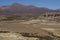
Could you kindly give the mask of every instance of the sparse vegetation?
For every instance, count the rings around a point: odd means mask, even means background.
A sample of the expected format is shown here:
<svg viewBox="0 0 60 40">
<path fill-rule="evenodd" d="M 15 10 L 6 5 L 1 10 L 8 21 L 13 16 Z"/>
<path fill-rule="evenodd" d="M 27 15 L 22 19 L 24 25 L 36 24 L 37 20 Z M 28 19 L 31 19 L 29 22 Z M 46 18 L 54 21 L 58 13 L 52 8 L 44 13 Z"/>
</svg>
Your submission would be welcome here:
<svg viewBox="0 0 60 40">
<path fill-rule="evenodd" d="M 0 40 L 8 40 L 9 39 L 9 40 L 12 40 L 10 36 L 12 35 L 13 40 L 15 39 L 16 40 L 18 37 L 21 37 L 21 38 L 18 39 L 22 39 L 25 40 L 26 39 L 27 40 L 28 39 L 29 40 L 29 38 L 33 39 L 33 38 L 37 38 L 38 40 L 59 40 L 60 39 L 60 37 L 54 36 L 52 33 L 50 33 L 50 36 L 47 35 L 42 37 L 42 36 L 38 36 L 38 35 L 36 35 L 37 33 L 35 33 L 33 34 L 33 33 L 24 33 L 24 32 L 20 33 L 19 32 L 13 32 L 12 34 L 11 32 L 8 31 L 0 31 Z M 16 36 L 14 39 L 14 35 Z M 5 35 L 5 36 L 2 35 Z M 2 38 L 4 38 L 2 39 Z M 20 35 L 19 35 L 20 34 Z M 18 35 L 18 36 L 17 36 Z M 5 36 L 6 36 L 6 37 Z M 7 36 L 8 36 L 8 37 Z M 23 37 L 22 37 L 23 36 Z M 7 37 L 7 38 L 6 37 Z M 16 37 L 17 37 L 17 38 Z M 26 37 L 26 38 L 25 38 Z M 33 37 L 33 38 L 32 37 Z M 24 39 L 23 39 L 24 38 Z"/>
</svg>

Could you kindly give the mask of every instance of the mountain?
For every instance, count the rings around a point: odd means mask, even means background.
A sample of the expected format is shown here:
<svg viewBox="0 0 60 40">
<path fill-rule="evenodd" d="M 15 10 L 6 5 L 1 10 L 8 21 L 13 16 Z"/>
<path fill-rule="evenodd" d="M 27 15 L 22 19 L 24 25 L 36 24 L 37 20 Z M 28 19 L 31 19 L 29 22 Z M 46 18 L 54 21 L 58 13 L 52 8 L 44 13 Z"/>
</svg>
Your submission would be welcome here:
<svg viewBox="0 0 60 40">
<path fill-rule="evenodd" d="M 59 12 L 60 12 L 60 10 L 53 10 L 48 8 L 42 7 L 37 7 L 33 5 L 28 5 L 28 6 L 17 3 L 13 3 L 12 5 L 6 6 L 0 6 L 0 14 L 15 14 L 20 13 L 18 14 L 22 13 L 20 14 L 25 13 L 33 13 L 33 14 L 37 13 L 37 14 L 49 12 L 56 12 L 54 11 Z"/>
</svg>

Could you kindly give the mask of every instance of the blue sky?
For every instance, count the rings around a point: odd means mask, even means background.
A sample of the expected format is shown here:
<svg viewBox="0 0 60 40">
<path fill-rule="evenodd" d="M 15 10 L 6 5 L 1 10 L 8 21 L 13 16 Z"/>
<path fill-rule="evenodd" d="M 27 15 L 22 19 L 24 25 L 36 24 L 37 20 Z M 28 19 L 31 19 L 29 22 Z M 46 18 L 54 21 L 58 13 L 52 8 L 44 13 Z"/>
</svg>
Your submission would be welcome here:
<svg viewBox="0 0 60 40">
<path fill-rule="evenodd" d="M 0 0 L 0 6 L 5 5 L 10 5 L 16 2 L 17 3 L 19 3 L 25 5 L 34 5 L 40 7 L 44 7 L 52 9 L 60 9 L 60 0 Z"/>
</svg>

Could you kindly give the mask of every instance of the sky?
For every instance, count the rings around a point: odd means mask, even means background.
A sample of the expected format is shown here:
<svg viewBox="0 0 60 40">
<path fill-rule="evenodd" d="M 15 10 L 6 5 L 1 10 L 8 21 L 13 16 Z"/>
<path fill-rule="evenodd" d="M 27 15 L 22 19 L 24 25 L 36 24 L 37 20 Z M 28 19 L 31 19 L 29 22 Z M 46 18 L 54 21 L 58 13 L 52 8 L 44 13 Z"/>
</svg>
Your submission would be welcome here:
<svg viewBox="0 0 60 40">
<path fill-rule="evenodd" d="M 39 7 L 45 7 L 51 9 L 60 9 L 60 0 L 0 0 L 0 6 L 6 5 L 10 5 L 14 3 L 19 3 L 25 5 L 33 5 Z"/>
</svg>

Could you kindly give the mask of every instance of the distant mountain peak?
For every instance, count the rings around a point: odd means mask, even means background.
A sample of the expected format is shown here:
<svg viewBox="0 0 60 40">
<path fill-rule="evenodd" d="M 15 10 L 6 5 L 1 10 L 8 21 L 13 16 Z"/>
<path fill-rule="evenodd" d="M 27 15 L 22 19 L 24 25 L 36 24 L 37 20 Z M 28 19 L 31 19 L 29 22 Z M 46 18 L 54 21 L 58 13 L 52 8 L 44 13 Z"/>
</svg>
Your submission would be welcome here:
<svg viewBox="0 0 60 40">
<path fill-rule="evenodd" d="M 15 7 L 24 6 L 18 3 L 13 3 L 12 6 Z"/>
</svg>

